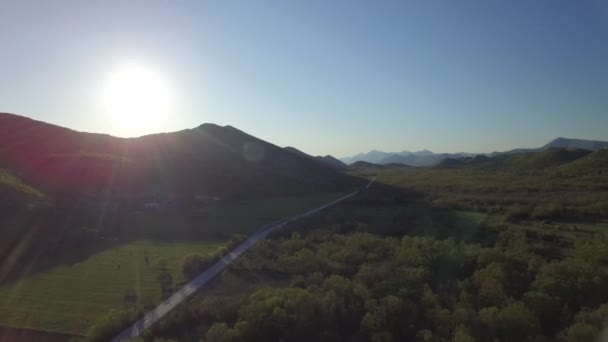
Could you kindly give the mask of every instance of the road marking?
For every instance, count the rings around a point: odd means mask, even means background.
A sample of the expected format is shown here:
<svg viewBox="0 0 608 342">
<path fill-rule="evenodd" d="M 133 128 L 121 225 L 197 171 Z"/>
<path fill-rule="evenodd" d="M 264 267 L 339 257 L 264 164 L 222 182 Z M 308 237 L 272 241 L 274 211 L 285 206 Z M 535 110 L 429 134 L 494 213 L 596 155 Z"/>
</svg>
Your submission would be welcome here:
<svg viewBox="0 0 608 342">
<path fill-rule="evenodd" d="M 260 240 L 272 232 L 285 226 L 286 224 L 311 215 L 356 195 L 360 191 L 355 191 L 319 207 L 297 215 L 263 226 L 262 229 L 248 238 L 242 243 L 224 256 L 213 265 L 204 271 L 159 305 L 113 339 L 112 342 L 122 342 L 139 336 L 145 330 L 153 325 L 190 295 L 197 291 L 216 275 L 222 271 L 232 262 L 243 254 Z M 367 190 L 372 184 L 376 178 L 375 176 L 365 187 Z"/>
</svg>

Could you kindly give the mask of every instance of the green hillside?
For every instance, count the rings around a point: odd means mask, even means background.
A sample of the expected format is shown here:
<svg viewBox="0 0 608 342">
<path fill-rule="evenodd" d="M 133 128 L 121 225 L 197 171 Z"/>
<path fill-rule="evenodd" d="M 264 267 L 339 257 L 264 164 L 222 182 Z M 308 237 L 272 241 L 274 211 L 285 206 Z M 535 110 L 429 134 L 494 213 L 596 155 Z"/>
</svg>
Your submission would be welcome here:
<svg viewBox="0 0 608 342">
<path fill-rule="evenodd" d="M 554 148 L 539 152 L 532 152 L 517 154 L 505 154 L 497 155 L 491 158 L 484 156 L 469 157 L 460 159 L 448 158 L 444 160 L 434 167 L 437 169 L 449 169 L 466 168 L 479 170 L 507 172 L 536 171 L 544 171 L 567 164 L 589 155 L 591 151 L 581 149 L 559 148 Z"/>
<path fill-rule="evenodd" d="M 589 154 L 584 157 L 577 160 L 571 163 L 564 165 L 557 170 L 564 174 L 578 175 L 585 174 L 589 174 L 596 173 L 594 174 L 608 173 L 608 149 L 602 149 Z"/>
<path fill-rule="evenodd" d="M 505 166 L 518 170 L 543 170 L 569 163 L 585 156 L 591 153 L 591 151 L 579 149 L 550 149 L 545 151 L 513 155 L 505 160 Z"/>
</svg>

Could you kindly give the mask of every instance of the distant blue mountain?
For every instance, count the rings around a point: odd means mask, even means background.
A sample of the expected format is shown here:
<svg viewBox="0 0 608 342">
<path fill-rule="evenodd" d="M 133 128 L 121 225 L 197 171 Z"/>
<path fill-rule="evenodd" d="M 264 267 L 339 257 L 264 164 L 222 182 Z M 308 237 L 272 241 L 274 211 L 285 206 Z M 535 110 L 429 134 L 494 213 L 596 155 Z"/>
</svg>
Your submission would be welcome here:
<svg viewBox="0 0 608 342">
<path fill-rule="evenodd" d="M 351 157 L 340 158 L 341 161 L 347 164 L 351 164 L 358 161 L 362 161 L 370 163 L 384 165 L 393 163 L 402 164 L 413 166 L 433 166 L 449 158 L 456 159 L 466 157 L 474 157 L 478 155 L 491 156 L 501 154 L 512 154 L 543 151 L 554 148 L 564 148 L 583 149 L 593 151 L 601 149 L 608 148 L 608 142 L 591 140 L 573 139 L 559 137 L 538 148 L 519 148 L 503 152 L 483 153 L 434 153 L 428 150 L 413 152 L 405 150 L 401 152 L 385 152 L 376 150 L 372 150 L 367 153 L 360 153 Z"/>
<path fill-rule="evenodd" d="M 376 150 L 373 150 L 367 153 L 360 153 L 354 156 L 339 159 L 346 164 L 351 164 L 358 161 L 362 161 L 370 163 L 383 165 L 390 164 L 402 164 L 412 166 L 431 166 L 437 164 L 447 158 L 458 158 L 470 156 L 474 156 L 477 154 L 471 153 L 457 153 L 451 154 L 447 153 L 437 154 L 428 150 L 424 150 L 415 152 L 406 151 L 398 152 L 384 152 Z"/>
</svg>

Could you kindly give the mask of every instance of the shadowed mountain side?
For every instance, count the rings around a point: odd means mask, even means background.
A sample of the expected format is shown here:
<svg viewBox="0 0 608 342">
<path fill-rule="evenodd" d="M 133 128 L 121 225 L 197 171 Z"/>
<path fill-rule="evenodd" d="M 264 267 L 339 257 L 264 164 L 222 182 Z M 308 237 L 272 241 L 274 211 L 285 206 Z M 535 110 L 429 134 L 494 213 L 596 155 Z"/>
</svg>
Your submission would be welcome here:
<svg viewBox="0 0 608 342">
<path fill-rule="evenodd" d="M 349 169 L 353 170 L 362 169 L 377 169 L 382 168 L 382 165 L 378 164 L 371 163 L 363 161 L 358 161 L 349 165 Z"/>
<path fill-rule="evenodd" d="M 411 166 L 399 163 L 393 163 L 381 165 L 382 164 L 376 164 L 370 163 L 363 161 L 358 161 L 349 165 L 348 168 L 350 170 L 362 170 L 367 169 L 376 170 L 380 169 L 401 168 L 410 168 Z"/>
<path fill-rule="evenodd" d="M 327 156 L 317 156 L 316 159 L 325 164 L 336 169 L 343 170 L 347 168 L 347 165 L 341 161 L 330 155 L 325 155 Z"/>
<path fill-rule="evenodd" d="M 223 127 L 211 124 L 204 124 L 196 128 L 177 132 L 156 134 L 135 138 L 119 138 L 101 134 L 84 133 L 10 114 L 0 114 L 0 159 L 4 166 L 15 171 L 21 176 L 49 192 L 75 192 L 95 195 L 112 193 L 116 195 L 141 192 L 211 193 L 224 196 L 250 196 L 326 190 L 337 190 L 354 185 L 353 179 L 310 159 L 288 152 L 281 148 L 254 137 L 230 126 Z"/>
<path fill-rule="evenodd" d="M 389 163 L 382 165 L 386 168 L 410 168 L 414 166 L 412 166 L 400 163 Z"/>
<path fill-rule="evenodd" d="M 303 152 L 296 148 L 289 146 L 285 146 L 284 149 L 290 152 L 298 155 L 307 157 L 312 158 L 313 158 L 312 156 L 304 152 Z"/>
<path fill-rule="evenodd" d="M 379 162 L 384 165 L 391 164 L 401 164 L 415 166 L 427 166 L 434 165 L 440 162 L 446 158 L 445 156 L 441 155 L 401 155 L 393 154 L 386 157 Z"/>
<path fill-rule="evenodd" d="M 294 154 L 310 158 L 315 160 L 325 165 L 333 168 L 339 170 L 343 170 L 347 168 L 347 164 L 330 155 L 322 156 L 318 156 L 314 157 L 303 152 L 293 147 L 288 146 L 283 148 Z"/>
<path fill-rule="evenodd" d="M 174 239 L 195 239 L 207 233 L 195 214 L 201 204 L 196 201 L 219 197 L 222 203 L 241 199 L 280 196 L 290 197 L 307 194 L 351 191 L 361 184 L 360 178 L 341 173 L 312 158 L 296 155 L 229 126 L 224 127 L 208 124 L 178 132 L 149 135 L 138 138 L 119 138 L 101 134 L 84 133 L 10 114 L 0 114 L 0 201 L 0 283 L 60 264 L 71 264 L 99 251 L 140 238 L 159 238 L 150 230 L 140 230 L 137 217 L 146 202 L 170 203 L 167 217 L 174 219 L 163 232 Z"/>
</svg>

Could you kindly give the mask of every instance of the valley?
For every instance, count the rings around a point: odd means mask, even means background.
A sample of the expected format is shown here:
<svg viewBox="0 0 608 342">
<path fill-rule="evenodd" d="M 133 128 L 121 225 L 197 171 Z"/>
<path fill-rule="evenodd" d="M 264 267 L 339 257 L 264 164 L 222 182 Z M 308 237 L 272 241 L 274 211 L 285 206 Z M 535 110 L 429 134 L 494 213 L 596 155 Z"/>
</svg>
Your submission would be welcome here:
<svg viewBox="0 0 608 342">
<path fill-rule="evenodd" d="M 330 156 L 312 157 L 294 148 L 279 148 L 233 128 L 205 124 L 193 130 L 128 140 L 82 133 L 13 116 L 1 116 L 13 126 L 43 132 L 47 139 L 21 142 L 16 135 L 3 135 L 0 212 L 3 261 L 0 268 L 0 324 L 8 336 L 27 338 L 48 332 L 48 338 L 105 341 L 115 336 L 167 298 L 187 297 L 193 292 L 192 299 L 170 303 L 147 329 L 137 329 L 136 340 L 197 340 L 200 335 L 211 341 L 272 339 L 305 340 L 323 338 L 446 340 L 455 336 L 518 340 L 526 334 L 571 340 L 597 333 L 598 325 L 585 319 L 587 314 L 602 315 L 605 260 L 601 251 L 608 247 L 608 167 L 606 149 L 591 150 L 569 147 L 554 147 L 488 155 L 444 156 L 432 166 L 414 167 L 398 163 L 375 164 L 359 160 L 347 166 Z M 181 297 L 177 291 L 221 260 L 229 260 L 214 278 L 206 276 L 199 289 Z M 251 249 L 236 259 L 228 252 L 274 222 L 283 228 L 263 234 Z M 297 220 L 281 221 L 339 199 L 345 201 Z M 577 285 L 569 285 L 576 269 Z M 358 190 L 358 196 L 343 196 Z"/>
<path fill-rule="evenodd" d="M 608 1 L 447 1 L 199 1 L 82 1 L 0 0 L 0 286 L 0 342 L 577 342 L 608 340 Z"/>
</svg>

